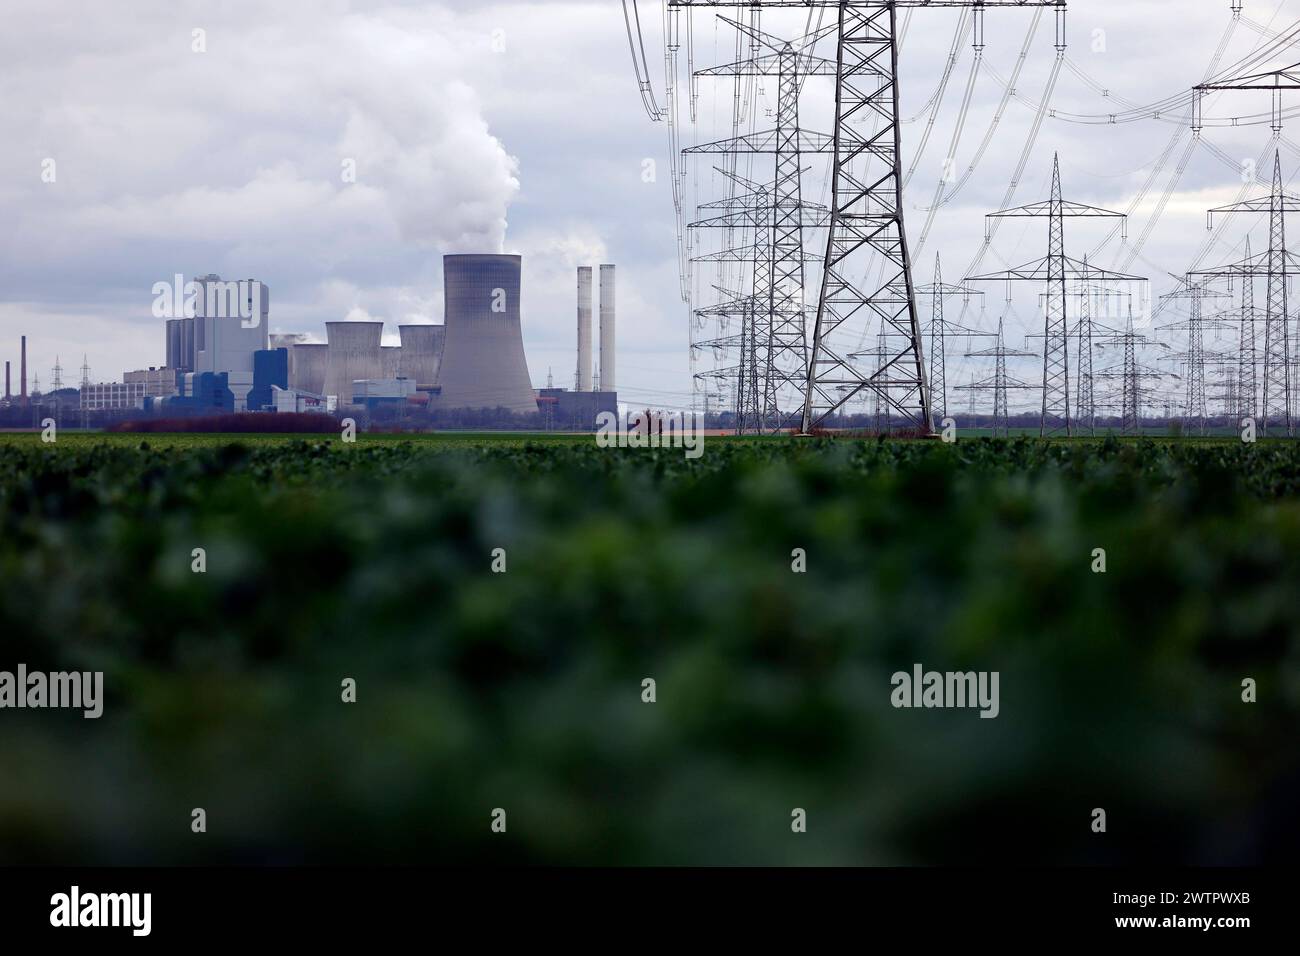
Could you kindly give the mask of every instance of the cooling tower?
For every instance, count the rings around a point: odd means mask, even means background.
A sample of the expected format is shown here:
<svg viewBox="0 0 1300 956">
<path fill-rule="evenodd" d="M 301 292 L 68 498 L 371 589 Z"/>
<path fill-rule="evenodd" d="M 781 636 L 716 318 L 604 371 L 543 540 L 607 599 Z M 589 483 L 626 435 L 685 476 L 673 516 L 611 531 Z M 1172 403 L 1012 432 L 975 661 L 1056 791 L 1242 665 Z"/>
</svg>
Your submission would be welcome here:
<svg viewBox="0 0 1300 956">
<path fill-rule="evenodd" d="M 340 405 L 353 404 L 353 383 L 358 380 L 382 379 L 381 354 L 382 322 L 326 322 L 328 345 L 327 367 L 323 394 L 336 396 Z"/>
<path fill-rule="evenodd" d="M 402 353 L 402 370 L 405 377 L 413 379 L 418 387 L 432 387 L 438 383 L 439 371 L 446 333 L 446 325 L 404 325 L 399 327 Z"/>
<path fill-rule="evenodd" d="M 616 340 L 615 319 L 615 265 L 600 265 L 600 385 L 603 392 L 616 392 L 615 361 Z"/>
<path fill-rule="evenodd" d="M 402 370 L 402 349 L 398 346 L 381 346 L 381 379 L 395 379 L 404 374 Z"/>
<path fill-rule="evenodd" d="M 501 255 L 449 255 L 444 258 L 446 340 L 439 374 L 441 389 L 439 408 L 504 408 L 519 414 L 536 414 L 537 405 L 524 354 L 521 325 L 521 257 Z"/>
<path fill-rule="evenodd" d="M 290 352 L 290 388 L 316 395 L 325 395 L 325 383 L 328 365 L 328 346 L 323 344 L 304 343 L 295 345 Z"/>
<path fill-rule="evenodd" d="M 592 363 L 593 273 L 591 267 L 579 267 L 577 278 L 577 331 L 578 363 L 574 389 L 579 392 L 592 392 Z"/>
</svg>

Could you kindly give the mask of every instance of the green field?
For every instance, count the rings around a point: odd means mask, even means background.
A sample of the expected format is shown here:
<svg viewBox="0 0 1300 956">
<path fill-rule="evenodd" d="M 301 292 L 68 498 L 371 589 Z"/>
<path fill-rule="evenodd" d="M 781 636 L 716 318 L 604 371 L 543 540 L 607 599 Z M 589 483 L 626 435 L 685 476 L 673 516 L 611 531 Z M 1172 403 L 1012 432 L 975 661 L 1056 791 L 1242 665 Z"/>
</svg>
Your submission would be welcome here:
<svg viewBox="0 0 1300 956">
<path fill-rule="evenodd" d="M 600 450 L 589 436 L 364 436 L 355 444 L 297 436 L 62 435 L 54 446 L 33 435 L 0 435 L 0 669 L 103 670 L 107 703 L 99 721 L 66 711 L 0 710 L 0 863 L 358 862 L 737 863 L 1251 863 L 1282 859 L 1295 846 L 1300 770 L 1300 446 L 1290 442 L 972 440 L 941 442 L 710 439 L 697 462 L 676 451 Z M 999 672 L 1000 714 L 891 707 L 891 675 L 918 663 L 931 670 Z M 190 833 L 194 807 L 207 810 L 208 833 Z M 807 810 L 807 833 L 791 833 L 791 809 Z M 508 832 L 490 832 L 493 809 L 508 811 Z M 342 679 L 357 680 L 357 703 L 340 701 Z M 1093 808 L 1107 810 L 1108 832 L 1091 832 Z M 1241 701 L 1244 678 L 1258 682 L 1258 702 Z M 193 549 L 205 549 L 207 573 L 191 572 Z M 643 679 L 656 680 L 657 702 L 642 703 Z M 807 573 L 792 573 L 793 550 L 807 552 Z M 506 573 L 491 571 L 496 548 L 506 550 Z M 1093 573 L 1095 549 L 1106 550 L 1106 573 Z"/>
</svg>

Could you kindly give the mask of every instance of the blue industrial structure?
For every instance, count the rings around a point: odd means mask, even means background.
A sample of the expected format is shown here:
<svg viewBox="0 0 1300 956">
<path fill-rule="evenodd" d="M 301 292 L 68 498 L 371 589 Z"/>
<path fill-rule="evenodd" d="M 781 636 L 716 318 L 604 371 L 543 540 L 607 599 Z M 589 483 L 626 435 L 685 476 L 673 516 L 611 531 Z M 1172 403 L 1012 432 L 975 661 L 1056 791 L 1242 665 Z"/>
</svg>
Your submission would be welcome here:
<svg viewBox="0 0 1300 956">
<path fill-rule="evenodd" d="M 229 387 L 228 373 L 203 372 L 178 375 L 178 395 L 161 400 L 161 406 L 166 414 L 210 414 L 233 413 L 235 406 L 234 394 Z M 155 408 L 158 403 L 152 403 Z"/>
<path fill-rule="evenodd" d="M 274 405 L 273 388 L 288 389 L 289 350 L 285 348 L 256 351 L 253 357 L 253 386 L 248 395 L 246 404 L 249 411 L 272 410 Z"/>
</svg>

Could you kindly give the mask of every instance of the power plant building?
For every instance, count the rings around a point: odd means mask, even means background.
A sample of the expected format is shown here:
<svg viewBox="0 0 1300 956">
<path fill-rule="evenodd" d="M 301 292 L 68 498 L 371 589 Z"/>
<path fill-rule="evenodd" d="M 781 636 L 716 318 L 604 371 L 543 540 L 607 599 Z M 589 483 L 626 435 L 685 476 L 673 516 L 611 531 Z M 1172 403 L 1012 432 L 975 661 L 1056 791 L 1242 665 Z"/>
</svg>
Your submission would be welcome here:
<svg viewBox="0 0 1300 956">
<path fill-rule="evenodd" d="M 227 282 L 214 274 L 194 280 L 200 290 L 194 320 L 194 372 L 227 373 L 227 386 L 234 396 L 237 410 L 243 408 L 248 392 L 253 386 L 253 354 L 269 347 L 269 290 L 257 281 Z"/>
<path fill-rule="evenodd" d="M 536 414 L 538 407 L 524 355 L 521 321 L 521 260 L 520 256 L 475 254 L 444 256 L 446 338 L 439 378 L 441 391 L 437 406 L 441 409 L 504 409 L 517 414 Z"/>
</svg>

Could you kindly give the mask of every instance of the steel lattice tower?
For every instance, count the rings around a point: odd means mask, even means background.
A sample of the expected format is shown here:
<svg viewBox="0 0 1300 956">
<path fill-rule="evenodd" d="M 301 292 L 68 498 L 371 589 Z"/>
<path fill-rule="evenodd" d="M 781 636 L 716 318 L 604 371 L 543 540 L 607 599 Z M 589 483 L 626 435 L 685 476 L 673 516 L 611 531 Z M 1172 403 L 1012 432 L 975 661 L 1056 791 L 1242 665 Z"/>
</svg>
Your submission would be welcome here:
<svg viewBox="0 0 1300 956">
<path fill-rule="evenodd" d="M 1089 281 L 1089 269 L 1087 257 L 1083 259 L 1084 274 L 1082 279 L 1078 325 L 1079 339 L 1079 371 L 1077 379 L 1078 397 L 1076 406 L 1081 426 L 1086 427 L 1089 436 L 1095 434 L 1096 411 L 1093 342 L 1092 287 Z"/>
<path fill-rule="evenodd" d="M 1257 358 L 1256 347 L 1254 292 L 1254 276 L 1242 276 L 1242 287 L 1239 369 L 1237 376 L 1238 408 L 1236 414 L 1254 418 L 1256 414 L 1258 395 L 1256 372 Z M 1246 259 L 1252 258 L 1249 236 L 1246 241 Z"/>
<path fill-rule="evenodd" d="M 1134 328 L 1131 305 L 1124 332 L 1104 337 L 1095 343 L 1103 347 L 1118 347 L 1123 349 L 1122 363 L 1118 368 L 1114 367 L 1096 373 L 1096 378 L 1113 379 L 1118 377 L 1121 381 L 1121 425 L 1123 434 L 1135 435 L 1141 433 L 1141 409 L 1148 390 L 1142 383 L 1145 378 L 1159 378 L 1166 374 L 1156 369 L 1141 365 L 1137 360 L 1137 348 L 1144 346 L 1157 346 L 1164 348 L 1162 344 L 1137 333 Z"/>
<path fill-rule="evenodd" d="M 1020 218 L 1046 218 L 1049 222 L 1049 246 L 1046 258 L 1003 272 L 974 277 L 967 281 L 1023 281 L 1046 282 L 1042 415 L 1040 433 L 1043 437 L 1058 433 L 1073 434 L 1070 406 L 1067 300 L 1067 279 L 1082 277 L 1103 281 L 1145 281 L 1140 278 L 1093 268 L 1071 259 L 1065 254 L 1064 223 L 1067 218 L 1117 218 L 1126 222 L 1125 214 L 1064 200 L 1060 181 L 1059 158 L 1054 157 L 1050 198 L 1046 201 L 992 213 L 987 219 Z"/>
<path fill-rule="evenodd" d="M 1300 199 L 1284 191 L 1279 152 L 1275 156 L 1272 186 L 1268 196 L 1210 210 L 1210 222 L 1215 214 L 1232 213 L 1266 214 L 1269 218 L 1269 248 L 1266 253 L 1222 269 L 1197 270 L 1197 276 L 1242 275 L 1247 283 L 1257 274 L 1267 279 L 1266 305 L 1264 324 L 1264 346 L 1260 432 L 1266 432 L 1270 422 L 1284 423 L 1289 435 L 1294 435 L 1292 380 L 1292 362 L 1289 326 L 1288 277 L 1297 273 L 1295 258 L 1286 248 L 1285 214 L 1300 210 Z"/>
<path fill-rule="evenodd" d="M 1218 318 L 1207 318 L 1205 312 L 1206 300 L 1216 295 L 1207 288 L 1205 280 L 1189 274 L 1174 292 L 1161 297 L 1165 301 L 1184 299 L 1190 302 L 1189 315 L 1185 321 L 1161 326 L 1161 331 L 1179 331 L 1187 333 L 1188 348 L 1185 353 L 1172 354 L 1165 357 L 1183 361 L 1187 368 L 1184 416 L 1189 427 L 1194 426 L 1199 434 L 1205 435 L 1209 415 L 1207 393 L 1207 370 L 1208 358 L 1203 342 L 1206 330 L 1221 330 L 1229 327 Z"/>
<path fill-rule="evenodd" d="M 1008 389 L 1032 390 L 1034 386 L 1008 376 L 1006 361 L 1008 357 L 1037 357 L 1037 353 L 1028 351 L 1007 349 L 1005 345 L 1003 320 L 1000 316 L 996 336 L 996 346 L 991 349 L 965 353 L 968 358 L 994 358 L 995 370 L 992 380 L 985 380 L 958 387 L 959 390 L 992 390 L 994 395 L 993 430 L 995 438 L 1001 431 L 1002 436 L 1009 436 L 1009 414 Z"/>
<path fill-rule="evenodd" d="M 979 331 L 966 328 L 946 320 L 944 300 L 949 297 L 962 296 L 967 302 L 972 294 L 983 296 L 982 292 L 963 285 L 944 285 L 940 256 L 936 253 L 934 281 L 931 285 L 918 287 L 915 292 L 919 296 L 930 296 L 932 302 L 930 322 L 925 332 L 929 343 L 929 380 L 931 384 L 931 399 L 932 411 L 937 422 L 947 417 L 946 339 L 950 337 L 992 337 L 993 333 Z"/>
</svg>

